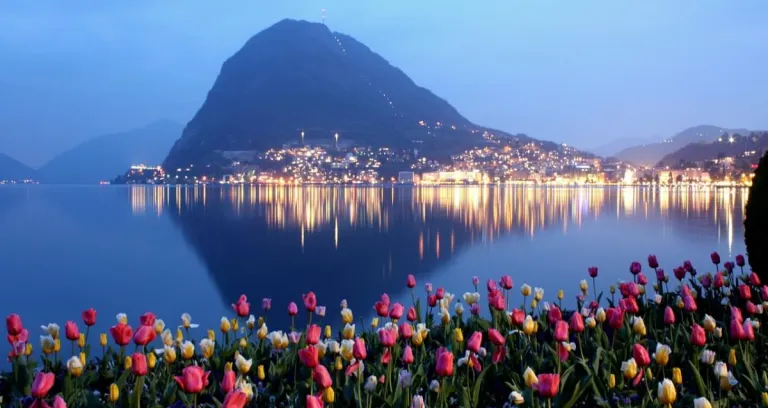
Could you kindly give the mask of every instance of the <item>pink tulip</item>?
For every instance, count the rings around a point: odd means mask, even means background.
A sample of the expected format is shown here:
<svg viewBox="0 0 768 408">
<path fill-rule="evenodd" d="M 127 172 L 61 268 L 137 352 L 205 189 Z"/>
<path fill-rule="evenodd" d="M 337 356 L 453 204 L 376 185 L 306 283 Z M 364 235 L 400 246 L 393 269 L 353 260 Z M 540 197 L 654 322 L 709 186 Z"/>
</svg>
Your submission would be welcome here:
<svg viewBox="0 0 768 408">
<path fill-rule="evenodd" d="M 64 399 L 59 395 L 57 395 L 54 399 L 54 401 L 52 407 L 53 408 L 67 408 L 67 405 Z"/>
<path fill-rule="evenodd" d="M 326 367 L 322 365 L 317 365 L 312 372 L 312 378 L 318 385 L 321 389 L 325 389 L 332 386 L 332 380 L 330 375 Z"/>
<path fill-rule="evenodd" d="M 750 284 L 754 286 L 759 286 L 761 285 L 761 281 L 758 275 L 754 272 L 752 272 L 751 274 L 750 272 L 749 278 Z"/>
<path fill-rule="evenodd" d="M 453 362 L 454 358 L 453 354 L 449 351 L 442 347 L 437 350 L 436 357 L 436 369 L 435 367 L 436 374 L 442 377 L 452 376 L 454 370 L 454 366 Z"/>
<path fill-rule="evenodd" d="M 396 320 L 401 318 L 403 314 L 404 310 L 404 306 L 399 303 L 394 303 L 391 308 L 389 312 L 389 317 Z"/>
<path fill-rule="evenodd" d="M 321 330 L 320 326 L 314 324 L 309 326 L 307 330 L 306 339 L 307 344 L 314 345 L 318 344 L 320 339 L 321 334 Z"/>
<path fill-rule="evenodd" d="M 768 300 L 768 285 L 762 285 L 760 289 L 761 293 L 761 298 L 764 299 Z"/>
<path fill-rule="evenodd" d="M 743 333 L 741 339 L 741 340 L 752 341 L 755 339 L 755 335 L 754 330 L 752 323 L 750 319 L 748 319 L 744 321 L 742 329 L 743 329 Z"/>
<path fill-rule="evenodd" d="M 134 343 L 138 345 L 145 346 L 151 342 L 155 339 L 157 334 L 155 330 L 152 326 L 142 325 L 136 332 L 133 338 Z"/>
<path fill-rule="evenodd" d="M 675 316 L 673 309 L 669 306 L 668 305 L 665 309 L 664 314 L 664 320 L 665 324 L 670 325 L 675 324 L 676 319 Z"/>
<path fill-rule="evenodd" d="M 435 296 L 438 300 L 442 300 L 444 297 L 445 292 L 444 288 L 440 287 L 436 290 L 435 295 Z"/>
<path fill-rule="evenodd" d="M 499 290 L 492 295 L 489 294 L 489 305 L 494 309 L 499 311 L 503 311 L 505 308 L 505 298 L 501 293 Z"/>
<path fill-rule="evenodd" d="M 749 315 L 752 315 L 757 314 L 758 310 L 757 311 L 757 306 L 752 302 L 751 301 L 747 301 L 746 304 L 746 310 Z"/>
<path fill-rule="evenodd" d="M 590 277 L 595 278 L 598 276 L 598 267 L 594 266 L 588 268 L 588 272 Z"/>
<path fill-rule="evenodd" d="M 148 367 L 146 357 L 143 353 L 135 352 L 131 357 L 132 362 L 131 367 L 133 374 L 137 376 L 143 376 L 147 375 L 148 371 Z"/>
<path fill-rule="evenodd" d="M 714 276 L 714 281 L 713 285 L 715 289 L 718 289 L 724 286 L 724 278 L 722 273 L 718 272 L 716 272 Z"/>
<path fill-rule="evenodd" d="M 480 281 L 478 276 L 473 276 L 472 279 L 472 284 L 475 286 L 479 285 Z"/>
<path fill-rule="evenodd" d="M 194 365 L 185 367 L 182 372 L 182 376 L 176 376 L 174 379 L 183 391 L 190 394 L 195 394 L 199 393 L 208 386 L 208 378 L 211 372 L 205 372 L 202 367 Z"/>
<path fill-rule="evenodd" d="M 221 382 L 221 388 L 224 393 L 230 393 L 235 388 L 236 382 L 236 373 L 232 370 L 225 370 L 224 375 Z"/>
<path fill-rule="evenodd" d="M 562 320 L 562 313 L 559 307 L 553 305 L 548 312 L 547 317 L 549 324 L 553 325 L 557 322 L 561 320 Z"/>
<path fill-rule="evenodd" d="M 492 344 L 497 345 L 495 346 L 500 346 L 505 344 L 506 338 L 497 330 L 493 328 L 489 328 L 488 331 L 488 337 Z"/>
<path fill-rule="evenodd" d="M 513 287 L 513 281 L 511 277 L 512 276 L 506 275 L 501 277 L 500 282 L 500 286 L 503 288 L 507 290 L 511 290 Z"/>
<path fill-rule="evenodd" d="M 744 327 L 742 326 L 741 322 L 733 318 L 730 323 L 730 335 L 733 340 L 743 340 L 745 335 Z"/>
<path fill-rule="evenodd" d="M 637 297 L 639 294 L 639 290 L 634 282 L 624 282 L 619 285 L 620 291 L 623 297 Z"/>
<path fill-rule="evenodd" d="M 749 300 L 752 298 L 751 289 L 748 285 L 742 284 L 738 286 L 738 289 L 740 298 L 744 300 Z"/>
<path fill-rule="evenodd" d="M 288 306 L 288 313 L 290 317 L 296 316 L 298 312 L 298 308 L 296 303 L 294 302 L 290 302 Z"/>
<path fill-rule="evenodd" d="M 475 353 L 479 352 L 479 350 L 482 344 L 482 338 L 483 334 L 479 331 L 475 331 L 471 336 L 468 341 L 467 344 L 467 349 Z"/>
<path fill-rule="evenodd" d="M 683 297 L 684 309 L 685 311 L 690 312 L 695 312 L 697 309 L 697 305 L 696 301 L 694 297 L 690 295 Z"/>
<path fill-rule="evenodd" d="M 706 334 L 704 329 L 698 324 L 694 323 L 692 327 L 691 334 L 691 343 L 697 346 L 702 347 L 706 344 Z"/>
<path fill-rule="evenodd" d="M 65 335 L 68 340 L 72 341 L 76 341 L 78 340 L 80 335 L 79 330 L 76 323 L 73 321 L 67 321 L 65 325 Z"/>
<path fill-rule="evenodd" d="M 496 364 L 503 360 L 506 356 L 506 347 L 503 345 L 499 345 L 501 346 L 497 346 L 492 356 L 492 361 L 495 365 Z"/>
<path fill-rule="evenodd" d="M 288 333 L 288 337 L 292 344 L 298 344 L 301 338 L 301 333 L 295 331 L 291 331 L 293 332 Z"/>
<path fill-rule="evenodd" d="M 556 343 L 556 349 L 558 356 L 559 359 L 563 362 L 567 361 L 569 356 L 569 350 L 560 343 Z"/>
<path fill-rule="evenodd" d="M 558 392 L 560 379 L 560 374 L 538 374 L 538 382 L 534 386 L 541 396 L 545 398 L 552 398 L 556 397 Z"/>
<path fill-rule="evenodd" d="M 403 337 L 407 339 L 410 339 L 413 335 L 413 327 L 409 324 L 405 322 L 404 322 L 399 325 L 399 330 Z"/>
<path fill-rule="evenodd" d="M 272 305 L 272 299 L 270 298 L 263 298 L 262 301 L 262 309 L 266 312 L 270 310 Z"/>
<path fill-rule="evenodd" d="M 709 274 L 705 274 L 700 277 L 700 283 L 701 281 L 703 287 L 709 289 L 712 284 L 712 276 Z"/>
<path fill-rule="evenodd" d="M 382 347 L 393 347 L 396 341 L 398 336 L 398 331 L 397 327 L 393 325 L 389 328 L 383 328 L 378 330 L 380 343 Z"/>
<path fill-rule="evenodd" d="M 648 280 L 644 273 L 643 274 L 642 272 L 637 275 L 637 283 L 641 285 L 646 285 L 648 282 Z"/>
<path fill-rule="evenodd" d="M 570 329 L 577 333 L 580 333 L 584 331 L 585 327 L 583 318 L 579 312 L 573 312 L 569 321 L 569 325 Z"/>
<path fill-rule="evenodd" d="M 563 320 L 559 320 L 555 325 L 554 334 L 554 339 L 559 342 L 564 342 L 568 341 L 569 337 L 569 327 L 568 323 Z"/>
<path fill-rule="evenodd" d="M 318 351 L 315 347 L 310 345 L 298 351 L 299 359 L 303 365 L 313 370 L 319 363 L 319 355 Z"/>
<path fill-rule="evenodd" d="M 630 272 L 634 275 L 636 275 L 641 272 L 642 267 L 640 263 L 638 262 L 632 262 L 629 269 L 630 269 Z"/>
<path fill-rule="evenodd" d="M 31 391 L 32 396 L 36 398 L 44 398 L 48 393 L 53 386 L 55 382 L 55 374 L 53 373 L 38 372 L 32 384 Z"/>
<path fill-rule="evenodd" d="M 620 308 L 609 308 L 606 312 L 606 316 L 608 321 L 609 327 L 615 329 L 619 329 L 623 326 L 624 320 L 624 310 Z"/>
<path fill-rule="evenodd" d="M 650 357 L 648 352 L 646 348 L 641 345 L 637 343 L 633 345 L 632 353 L 633 357 L 638 365 L 638 366 L 642 367 L 650 365 Z"/>
<path fill-rule="evenodd" d="M 321 396 L 307 395 L 306 398 L 306 408 L 323 408 L 323 402 Z"/>
<path fill-rule="evenodd" d="M 235 389 L 227 393 L 223 403 L 222 404 L 222 408 L 244 408 L 248 401 L 248 397 L 246 393 L 239 389 Z"/>
<path fill-rule="evenodd" d="M 493 292 L 498 290 L 498 286 L 495 280 L 489 279 L 486 285 L 488 293 L 489 292 Z"/>
<path fill-rule="evenodd" d="M 353 356 L 358 360 L 364 360 L 367 356 L 366 346 L 364 340 L 360 338 L 355 338 L 353 348 Z"/>
<path fill-rule="evenodd" d="M 250 304 L 247 300 L 247 296 L 243 293 L 239 298 L 237 302 L 231 305 L 233 309 L 239 317 L 248 317 L 250 313 Z"/>
<path fill-rule="evenodd" d="M 733 307 L 732 305 L 731 310 L 731 319 L 734 320 L 738 321 L 740 325 L 743 321 L 743 317 L 741 311 L 738 307 Z"/>
<path fill-rule="evenodd" d="M 410 274 L 409 274 L 407 278 L 407 287 L 413 289 L 416 285 L 416 280 L 414 275 Z"/>
<path fill-rule="evenodd" d="M 140 324 L 143 326 L 148 326 L 153 327 L 155 323 L 156 319 L 156 317 L 153 312 L 148 312 L 140 316 Z"/>
<path fill-rule="evenodd" d="M 316 297 L 314 293 L 310 291 L 309 293 L 302 295 L 303 301 L 305 307 L 308 312 L 314 312 L 317 305 L 317 301 Z"/>
<path fill-rule="evenodd" d="M 433 288 L 433 287 L 432 283 L 426 283 L 425 286 L 425 290 L 428 294 L 432 292 Z"/>
<path fill-rule="evenodd" d="M 12 314 L 6 317 L 6 322 L 7 330 L 8 334 L 12 336 L 16 336 L 20 334 L 23 329 L 23 325 L 20 316 L 16 314 Z"/>
<path fill-rule="evenodd" d="M 118 324 L 110 328 L 110 332 L 116 344 L 124 346 L 129 344 L 133 335 L 133 330 L 129 325 L 122 323 L 118 323 Z"/>
<path fill-rule="evenodd" d="M 427 302 L 429 307 L 435 307 L 437 304 L 437 299 L 435 295 L 429 295 L 427 298 Z"/>
<path fill-rule="evenodd" d="M 391 349 L 390 348 L 386 348 L 380 359 L 381 364 L 383 365 L 387 365 L 390 363 L 392 355 L 391 353 Z"/>
<path fill-rule="evenodd" d="M 410 345 L 406 345 L 403 355 L 403 362 L 406 364 L 413 364 L 414 360 L 414 357 L 412 349 Z"/>
<path fill-rule="evenodd" d="M 388 295 L 385 293 L 381 295 L 381 300 L 376 302 L 374 305 L 374 307 L 379 317 L 387 317 L 389 313 L 390 299 Z"/>
<path fill-rule="evenodd" d="M 412 307 L 409 307 L 407 315 L 407 320 L 413 322 L 417 320 L 417 315 L 415 307 L 411 306 Z"/>
<path fill-rule="evenodd" d="M 83 321 L 86 326 L 91 327 L 95 325 L 96 323 L 96 313 L 95 309 L 91 308 L 82 312 L 82 317 Z"/>
</svg>

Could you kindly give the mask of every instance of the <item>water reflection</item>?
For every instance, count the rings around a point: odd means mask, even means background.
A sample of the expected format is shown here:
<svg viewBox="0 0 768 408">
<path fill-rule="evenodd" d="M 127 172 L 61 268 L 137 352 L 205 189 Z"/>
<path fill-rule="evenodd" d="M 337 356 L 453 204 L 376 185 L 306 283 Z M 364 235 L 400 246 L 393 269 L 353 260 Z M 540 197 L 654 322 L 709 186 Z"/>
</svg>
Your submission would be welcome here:
<svg viewBox="0 0 768 408">
<path fill-rule="evenodd" d="M 623 187 L 619 188 L 585 187 L 581 188 L 509 186 L 401 187 L 336 187 L 256 186 L 212 187 L 132 186 L 129 193 L 133 215 L 170 216 L 202 259 L 224 299 L 232 299 L 244 291 L 255 297 L 271 294 L 277 305 L 286 304 L 308 290 L 318 291 L 329 302 L 337 302 L 344 298 L 364 308 L 379 292 L 400 290 L 406 273 L 426 275 L 448 263 L 463 251 L 477 246 L 492 247 L 505 236 L 535 240 L 546 231 L 557 231 L 563 238 L 589 224 L 603 225 L 610 230 L 608 219 L 621 221 L 637 230 L 635 222 L 646 221 L 654 226 L 645 232 L 651 241 L 657 229 L 663 234 L 691 236 L 701 238 L 704 254 L 724 243 L 729 253 L 733 252 L 735 243 L 742 247 L 742 222 L 747 194 L 743 189 L 700 189 Z M 578 246 L 600 245 L 609 250 L 620 245 L 621 236 L 630 231 L 607 231 L 613 238 L 598 242 L 570 242 Z M 546 245 L 553 239 L 548 237 L 540 245 Z M 550 268 L 560 267 L 554 259 Z M 467 277 L 478 272 L 466 270 Z M 515 251 L 504 246 L 503 251 Z"/>
</svg>

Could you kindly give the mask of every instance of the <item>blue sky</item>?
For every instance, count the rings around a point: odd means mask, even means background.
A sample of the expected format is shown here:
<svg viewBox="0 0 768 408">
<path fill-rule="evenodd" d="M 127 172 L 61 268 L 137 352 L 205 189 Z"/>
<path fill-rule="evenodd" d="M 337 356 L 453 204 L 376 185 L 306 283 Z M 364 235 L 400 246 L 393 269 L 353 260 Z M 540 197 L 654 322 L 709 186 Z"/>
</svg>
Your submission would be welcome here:
<svg viewBox="0 0 768 408">
<path fill-rule="evenodd" d="M 139 127 L 165 117 L 185 124 L 201 105 L 224 60 L 240 48 L 250 36 L 285 17 L 320 21 L 320 8 L 327 8 L 327 24 L 334 30 L 349 34 L 379 53 L 421 85 L 433 90 L 478 124 L 585 147 L 596 146 L 618 138 L 667 136 L 694 124 L 714 124 L 726 127 L 768 128 L 768 0 L 604 0 L 498 0 L 476 1 L 400 0 L 378 1 L 329 0 L 273 1 L 243 0 L 111 0 L 3 0 L 0 4 L 0 150 L 36 167 L 60 152 L 90 137 Z"/>
</svg>

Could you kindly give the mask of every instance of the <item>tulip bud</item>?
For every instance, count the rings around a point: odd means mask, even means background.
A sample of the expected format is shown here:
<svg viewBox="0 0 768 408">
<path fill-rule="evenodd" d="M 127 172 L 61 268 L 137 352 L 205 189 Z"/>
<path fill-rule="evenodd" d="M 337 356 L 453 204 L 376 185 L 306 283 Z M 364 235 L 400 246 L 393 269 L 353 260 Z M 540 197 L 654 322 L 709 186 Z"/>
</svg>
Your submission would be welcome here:
<svg viewBox="0 0 768 408">
<path fill-rule="evenodd" d="M 84 367 L 86 364 L 86 355 L 84 352 L 80 352 L 78 356 L 81 363 Z"/>
<path fill-rule="evenodd" d="M 61 348 L 61 342 L 59 338 L 56 338 L 54 344 L 54 352 L 59 352 Z"/>
<path fill-rule="evenodd" d="M 25 354 L 26 356 L 30 356 L 33 352 L 33 347 L 31 343 L 27 343 L 25 349 Z"/>
<path fill-rule="evenodd" d="M 674 384 L 678 385 L 682 384 L 682 375 L 681 371 L 679 367 L 674 367 L 672 370 L 672 380 Z"/>
<path fill-rule="evenodd" d="M 611 294 L 615 294 L 616 290 L 616 289 L 615 285 L 610 285 L 609 288 Z"/>
<path fill-rule="evenodd" d="M 323 399 L 325 403 L 330 404 L 334 403 L 335 399 L 335 393 L 333 387 L 327 387 L 323 392 Z"/>
<path fill-rule="evenodd" d="M 538 301 L 535 299 L 532 300 L 530 305 L 532 309 L 535 309 L 538 305 Z"/>
<path fill-rule="evenodd" d="M 154 353 L 150 352 L 148 355 L 147 361 L 149 369 L 154 369 L 156 365 L 157 359 L 156 355 Z"/>
<path fill-rule="evenodd" d="M 616 383 L 616 379 L 615 374 L 610 374 L 608 383 L 609 389 L 611 389 L 615 388 Z"/>
<path fill-rule="evenodd" d="M 239 342 L 239 346 L 244 349 L 247 347 L 247 342 L 244 336 L 243 338 L 241 338 Z"/>
<path fill-rule="evenodd" d="M 341 371 L 343 368 L 343 362 L 341 356 L 337 356 L 335 362 L 335 364 L 334 369 L 337 371 Z"/>
<path fill-rule="evenodd" d="M 374 317 L 371 322 L 371 327 L 375 329 L 376 328 L 377 328 L 379 323 L 379 319 L 378 317 Z"/>
<path fill-rule="evenodd" d="M 557 293 L 557 297 L 560 301 L 561 300 L 564 298 L 564 292 L 561 288 L 560 291 L 559 289 Z"/>
<path fill-rule="evenodd" d="M 328 338 L 332 337 L 332 329 L 330 325 L 326 325 L 324 331 L 325 337 Z"/>
<path fill-rule="evenodd" d="M 462 332 L 461 328 L 455 328 L 454 330 L 455 340 L 460 344 L 464 342 L 463 332 Z"/>
<path fill-rule="evenodd" d="M 761 398 L 763 407 L 768 407 L 768 392 L 764 392 L 761 394 Z"/>
<path fill-rule="evenodd" d="M 263 365 L 259 365 L 257 369 L 257 376 L 260 381 L 263 381 L 265 378 L 265 370 Z"/>
<path fill-rule="evenodd" d="M 533 388 L 534 385 L 538 383 L 538 379 L 534 371 L 529 367 L 527 367 L 523 375 L 525 383 L 528 388 Z"/>
<path fill-rule="evenodd" d="M 176 361 L 177 356 L 175 347 L 167 346 L 165 346 L 164 349 L 163 357 L 164 361 L 168 364 L 171 364 Z"/>
<path fill-rule="evenodd" d="M 85 335 L 84 333 L 80 333 L 79 335 L 78 342 L 78 347 L 83 348 L 85 345 Z"/>
<path fill-rule="evenodd" d="M 114 383 L 112 383 L 109 388 L 109 401 L 113 403 L 117 402 L 119 400 L 119 396 L 120 392 L 119 387 Z"/>
<path fill-rule="evenodd" d="M 732 366 L 736 366 L 737 363 L 736 350 L 732 348 L 729 353 L 728 363 Z"/>
<path fill-rule="evenodd" d="M 131 369 L 132 365 L 132 360 L 130 356 L 126 356 L 124 359 L 124 369 L 125 371 L 129 371 Z"/>
<path fill-rule="evenodd" d="M 216 335 L 214 331 L 214 330 L 209 329 L 207 332 L 207 338 L 212 341 L 215 341 Z"/>
<path fill-rule="evenodd" d="M 231 326 L 230 322 L 226 317 L 222 317 L 220 323 L 220 329 L 223 333 L 227 333 L 231 330 Z"/>
</svg>

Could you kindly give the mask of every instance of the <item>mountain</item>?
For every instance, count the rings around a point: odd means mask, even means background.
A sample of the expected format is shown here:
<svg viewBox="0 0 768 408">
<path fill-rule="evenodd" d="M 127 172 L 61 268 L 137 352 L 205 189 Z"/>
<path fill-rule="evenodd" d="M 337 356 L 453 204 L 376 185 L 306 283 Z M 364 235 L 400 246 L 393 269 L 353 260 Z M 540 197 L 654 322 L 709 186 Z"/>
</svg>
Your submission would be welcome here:
<svg viewBox="0 0 768 408">
<path fill-rule="evenodd" d="M 308 140 L 319 140 L 330 144 L 334 143 L 334 134 L 338 132 L 340 142 L 408 148 L 416 147 L 423 152 L 445 155 L 482 142 L 482 128 L 473 124 L 447 102 L 426 89 L 418 86 L 403 72 L 350 36 L 330 31 L 324 24 L 290 20 L 283 20 L 255 35 L 237 52 L 225 62 L 203 105 L 185 128 L 181 137 L 172 148 L 164 164 L 166 168 L 186 167 L 190 164 L 209 163 L 221 156 L 216 151 L 245 150 L 264 150 L 300 140 L 300 133 L 304 131 Z"/>
<path fill-rule="evenodd" d="M 756 151 L 755 158 L 755 162 L 762 156 L 762 152 L 768 149 L 768 132 L 751 132 L 753 133 L 734 134 L 734 136 L 725 138 L 707 143 L 702 142 L 698 143 L 691 143 L 665 156 L 659 161 L 658 166 L 668 166 L 673 167 L 683 164 L 702 162 L 709 160 L 713 160 L 719 157 L 738 157 L 746 151 Z"/>
<path fill-rule="evenodd" d="M 598 146 L 586 149 L 588 151 L 599 156 L 606 157 L 610 157 L 622 150 L 633 146 L 654 143 L 661 139 L 660 137 L 652 137 L 650 138 L 624 138 L 612 141 L 608 143 Z"/>
<path fill-rule="evenodd" d="M 639 165 L 653 166 L 665 156 L 691 143 L 710 142 L 716 141 L 719 137 L 733 133 L 746 134 L 750 132 L 745 129 L 728 129 L 716 126 L 708 125 L 700 125 L 683 130 L 667 140 L 660 141 L 656 143 L 651 143 L 643 144 L 627 148 L 617 152 L 614 156 L 621 160 L 630 162 Z"/>
<path fill-rule="evenodd" d="M 13 180 L 36 179 L 39 177 L 35 170 L 13 158 L 0 152 L 0 180 Z"/>
<path fill-rule="evenodd" d="M 39 169 L 42 181 L 50 183 L 97 183 L 103 180 L 109 180 L 122 173 L 132 164 L 142 163 L 150 165 L 155 165 L 161 163 L 176 139 L 181 135 L 182 125 L 170 121 L 162 120 L 142 128 L 120 133 L 105 135 L 90 139 L 55 157 Z"/>
</svg>

